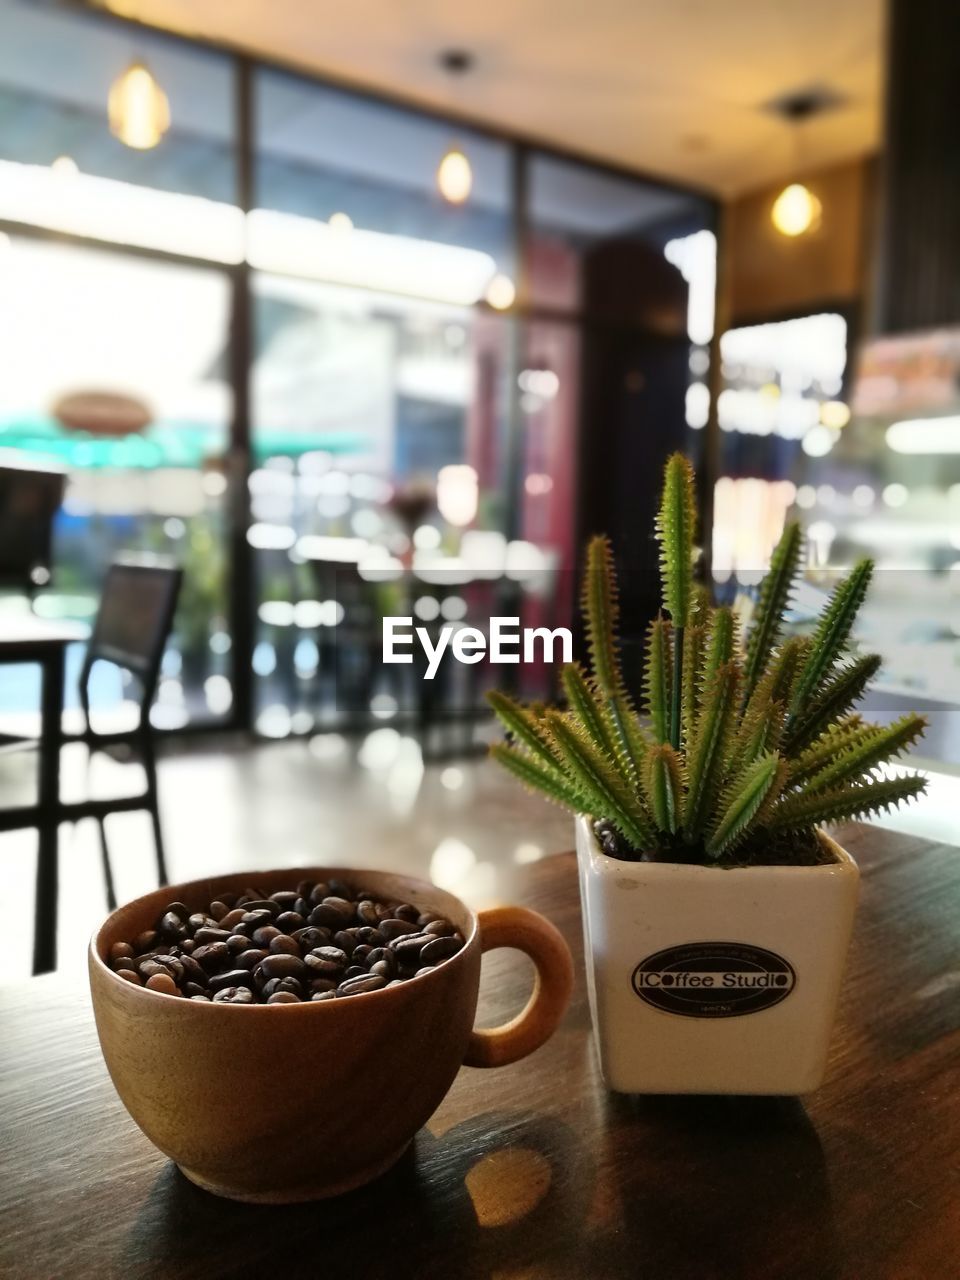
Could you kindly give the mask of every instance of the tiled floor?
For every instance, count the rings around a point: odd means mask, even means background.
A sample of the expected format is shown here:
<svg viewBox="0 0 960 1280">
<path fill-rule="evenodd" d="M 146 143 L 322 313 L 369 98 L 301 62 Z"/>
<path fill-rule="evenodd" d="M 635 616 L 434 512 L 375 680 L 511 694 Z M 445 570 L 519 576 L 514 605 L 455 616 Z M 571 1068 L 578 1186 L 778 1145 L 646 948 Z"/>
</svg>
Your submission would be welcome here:
<svg viewBox="0 0 960 1280">
<path fill-rule="evenodd" d="M 572 846 L 571 820 L 562 811 L 527 793 L 484 757 L 446 765 L 423 765 L 416 741 L 382 728 L 358 743 L 334 735 L 252 746 L 243 738 L 218 737 L 171 742 L 159 769 L 170 878 L 181 880 L 232 869 L 262 870 L 290 865 L 333 864 L 402 869 L 431 878 L 476 906 L 510 900 L 514 867 Z M 59 947 L 61 967 L 82 965 L 86 940 L 106 909 L 95 825 L 85 822 L 61 829 L 61 913 Z M 22 832 L 0 836 L 0 891 L 7 944 L 0 952 L 0 981 L 16 981 L 30 973 L 35 834 Z M 120 900 L 129 899 L 156 886 L 149 821 L 145 814 L 120 814 L 108 820 L 115 880 Z M 883 819 L 886 826 L 960 844 L 960 779 L 934 773 L 927 798 L 913 809 Z M 140 770 L 99 759 L 89 783 L 96 793 L 141 787 Z M 77 746 L 64 754 L 64 796 L 77 795 L 84 785 L 85 752 Z M 11 804 L 18 770 L 31 767 L 28 758 L 18 763 L 0 759 L 0 804 Z"/>
</svg>

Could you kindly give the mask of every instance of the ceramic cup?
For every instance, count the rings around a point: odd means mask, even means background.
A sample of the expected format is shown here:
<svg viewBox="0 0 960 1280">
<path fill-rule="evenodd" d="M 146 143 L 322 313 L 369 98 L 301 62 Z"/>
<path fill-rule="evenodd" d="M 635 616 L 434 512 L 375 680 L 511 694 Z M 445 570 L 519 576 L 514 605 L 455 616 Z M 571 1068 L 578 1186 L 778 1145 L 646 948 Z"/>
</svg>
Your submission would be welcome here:
<svg viewBox="0 0 960 1280">
<path fill-rule="evenodd" d="M 391 873 L 327 867 L 228 875 L 169 886 L 124 905 L 109 916 L 90 943 L 89 969 L 94 1012 L 103 1055 L 120 1098 L 142 1131 L 192 1182 L 216 1194 L 244 1201 L 282 1203 L 329 1197 L 361 1186 L 392 1167 L 442 1100 L 462 1065 L 493 1067 L 516 1061 L 540 1047 L 557 1028 L 572 989 L 572 960 L 564 939 L 548 920 L 525 908 L 503 907 L 475 914 L 457 898 L 427 882 Z M 383 899 L 407 901 L 453 920 L 467 941 L 459 954 L 400 986 L 335 1001 L 272 1005 L 230 1005 L 163 995 L 120 979 L 105 963 L 112 943 L 130 940 L 151 927 L 169 902 L 180 901 L 196 912 L 225 892 L 241 893 L 251 882 L 292 889 L 303 878 L 334 878 L 360 883 Z M 482 952 L 498 947 L 515 947 L 530 956 L 537 971 L 527 1008 L 501 1028 L 474 1030 Z"/>
</svg>

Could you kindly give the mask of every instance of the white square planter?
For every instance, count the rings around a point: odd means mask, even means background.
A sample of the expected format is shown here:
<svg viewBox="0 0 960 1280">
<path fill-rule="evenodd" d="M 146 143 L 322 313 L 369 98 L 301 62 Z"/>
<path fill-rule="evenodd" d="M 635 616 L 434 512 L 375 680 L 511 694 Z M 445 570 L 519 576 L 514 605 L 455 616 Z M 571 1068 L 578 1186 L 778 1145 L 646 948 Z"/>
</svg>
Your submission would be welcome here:
<svg viewBox="0 0 960 1280">
<path fill-rule="evenodd" d="M 801 1094 L 815 1089 L 823 1079 L 831 1029 L 858 896 L 859 870 L 850 855 L 820 833 L 834 860 L 821 866 L 736 868 L 618 860 L 603 854 L 588 818 L 577 817 L 576 826 L 589 996 L 601 1069 L 610 1089 L 634 1093 Z"/>
</svg>

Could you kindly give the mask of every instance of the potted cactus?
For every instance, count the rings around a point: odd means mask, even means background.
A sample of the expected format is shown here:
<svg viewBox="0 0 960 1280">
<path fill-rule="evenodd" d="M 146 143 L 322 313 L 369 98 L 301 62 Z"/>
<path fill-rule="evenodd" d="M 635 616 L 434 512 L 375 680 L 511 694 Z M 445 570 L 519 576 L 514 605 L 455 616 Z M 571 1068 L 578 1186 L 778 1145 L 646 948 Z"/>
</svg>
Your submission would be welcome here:
<svg viewBox="0 0 960 1280">
<path fill-rule="evenodd" d="M 732 610 L 712 607 L 694 579 L 695 508 L 693 472 L 687 459 L 675 454 L 667 463 L 657 534 L 661 549 L 663 611 L 648 628 L 641 695 L 636 699 L 623 680 L 617 646 L 617 596 L 609 542 L 596 537 L 588 547 L 582 602 L 592 670 L 569 664 L 561 670 L 567 710 L 522 705 L 498 692 L 490 699 L 512 740 L 493 746 L 493 755 L 522 782 L 575 812 L 591 1010 L 602 1071 L 611 1089 L 642 1093 L 805 1093 L 820 1084 L 858 892 L 858 867 L 818 824 L 866 816 L 920 794 L 925 780 L 915 776 L 883 776 L 880 767 L 917 741 L 926 722 L 913 714 L 887 726 L 867 725 L 853 709 L 880 665 L 877 656 L 852 656 L 848 641 L 873 568 L 864 560 L 835 588 L 811 636 L 783 639 L 783 620 L 803 550 L 799 526 L 788 525 L 773 555 L 744 643 Z"/>
</svg>

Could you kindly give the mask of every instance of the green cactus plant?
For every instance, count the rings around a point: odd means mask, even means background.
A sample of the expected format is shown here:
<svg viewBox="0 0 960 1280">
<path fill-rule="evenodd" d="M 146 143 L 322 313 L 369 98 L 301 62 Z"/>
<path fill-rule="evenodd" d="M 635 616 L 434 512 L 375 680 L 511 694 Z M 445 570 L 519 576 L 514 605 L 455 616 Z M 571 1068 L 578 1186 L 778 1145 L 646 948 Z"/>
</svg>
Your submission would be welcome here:
<svg viewBox="0 0 960 1280">
<path fill-rule="evenodd" d="M 588 545 L 582 605 L 592 670 L 566 664 L 561 675 L 567 710 L 526 707 L 501 693 L 490 694 L 491 704 L 513 740 L 493 746 L 492 755 L 529 787 L 574 811 L 591 815 L 603 835 L 605 848 L 619 857 L 741 865 L 770 860 L 770 849 L 783 853 L 784 841 L 811 849 L 817 824 L 867 816 L 921 794 L 926 781 L 918 775 L 884 777 L 877 771 L 917 741 L 927 722 L 914 714 L 885 726 L 867 724 L 852 710 L 880 666 L 877 656 L 850 657 L 848 639 L 871 578 L 872 562 L 863 559 L 835 589 L 810 638 L 782 638 L 784 616 L 801 562 L 802 538 L 798 525 L 788 524 L 774 553 L 745 645 L 730 608 L 712 608 L 694 581 L 695 508 L 693 471 L 687 459 L 676 454 L 668 460 L 657 526 L 663 587 L 663 610 L 648 630 L 639 705 L 628 690 L 619 662 L 617 590 L 609 541 L 597 536 Z"/>
</svg>

